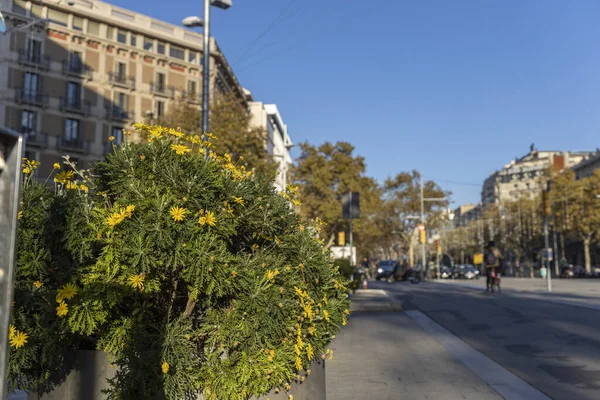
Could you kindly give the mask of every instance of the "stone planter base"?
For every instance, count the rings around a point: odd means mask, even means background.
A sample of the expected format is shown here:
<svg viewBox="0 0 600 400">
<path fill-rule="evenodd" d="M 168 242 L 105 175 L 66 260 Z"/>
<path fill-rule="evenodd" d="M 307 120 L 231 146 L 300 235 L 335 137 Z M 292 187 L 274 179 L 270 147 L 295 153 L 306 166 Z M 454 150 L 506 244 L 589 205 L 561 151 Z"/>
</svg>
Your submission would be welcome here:
<svg viewBox="0 0 600 400">
<path fill-rule="evenodd" d="M 106 396 L 101 391 L 110 388 L 107 380 L 114 377 L 117 369 L 110 367 L 106 353 L 98 351 L 81 351 L 74 354 L 71 361 L 73 368 L 64 382 L 56 387 L 51 393 L 40 396 L 33 394 L 27 394 L 27 400 L 105 400 Z M 311 375 L 306 377 L 305 382 L 292 382 L 289 393 L 293 395 L 294 400 L 326 400 L 325 360 L 314 360 L 311 366 Z M 253 397 L 252 400 L 288 400 L 288 395 L 284 390 L 277 393 L 273 392 L 258 398 Z M 198 400 L 203 400 L 203 396 L 199 396 Z M 306 376 L 306 373 L 300 375 Z"/>
</svg>

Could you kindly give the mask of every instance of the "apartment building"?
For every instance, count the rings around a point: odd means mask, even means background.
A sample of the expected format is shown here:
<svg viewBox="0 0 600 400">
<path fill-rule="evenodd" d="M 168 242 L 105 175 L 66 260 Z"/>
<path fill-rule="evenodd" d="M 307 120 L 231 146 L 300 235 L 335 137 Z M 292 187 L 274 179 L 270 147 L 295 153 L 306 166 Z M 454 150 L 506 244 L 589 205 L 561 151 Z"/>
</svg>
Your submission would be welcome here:
<svg viewBox="0 0 600 400">
<path fill-rule="evenodd" d="M 520 197 L 534 197 L 542 191 L 544 184 L 546 170 L 551 169 L 559 171 L 567 168 L 571 168 L 579 163 L 590 153 L 588 152 L 539 151 L 532 145 L 529 153 L 522 157 L 511 161 L 500 170 L 496 171 L 485 180 L 482 189 L 482 202 L 484 206 L 490 204 L 499 204 L 504 201 L 516 200 Z"/>
<path fill-rule="evenodd" d="M 122 139 L 122 131 L 138 121 L 159 123 L 179 96 L 201 108 L 202 82 L 202 34 L 99 1 L 79 0 L 66 1 L 62 0 L 0 0 L 0 7 L 8 27 L 31 25 L 0 38 L 0 124 L 23 133 L 27 137 L 26 157 L 43 162 L 37 173 L 46 177 L 53 163 L 68 153 L 83 169 L 110 149 L 108 137 L 113 136 L 118 144 Z M 230 94 L 246 103 L 242 88 L 215 40 L 211 37 L 211 95 Z"/>
<path fill-rule="evenodd" d="M 294 146 L 288 133 L 287 126 L 283 121 L 281 114 L 275 104 L 266 104 L 257 101 L 253 101 L 250 92 L 246 91 L 251 118 L 251 125 L 254 127 L 260 127 L 264 129 L 267 137 L 266 145 L 268 154 L 273 158 L 278 167 L 278 173 L 273 184 L 278 190 L 282 190 L 286 187 L 288 175 L 293 161 L 289 150 Z"/>
<path fill-rule="evenodd" d="M 453 216 L 452 223 L 455 228 L 468 226 L 470 222 L 477 220 L 477 219 L 481 212 L 481 208 L 480 205 L 475 205 L 468 203 L 457 207 L 453 212 Z"/>
<path fill-rule="evenodd" d="M 596 152 L 590 154 L 583 160 L 572 168 L 576 175 L 576 179 L 580 179 L 588 177 L 594 174 L 596 170 L 600 169 L 600 149 L 597 149 Z"/>
</svg>

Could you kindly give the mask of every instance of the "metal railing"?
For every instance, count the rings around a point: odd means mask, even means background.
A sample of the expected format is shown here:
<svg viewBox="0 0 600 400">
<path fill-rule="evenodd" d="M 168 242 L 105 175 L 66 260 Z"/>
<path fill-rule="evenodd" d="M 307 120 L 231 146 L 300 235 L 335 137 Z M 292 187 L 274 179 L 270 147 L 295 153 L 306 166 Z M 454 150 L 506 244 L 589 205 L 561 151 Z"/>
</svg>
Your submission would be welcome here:
<svg viewBox="0 0 600 400">
<path fill-rule="evenodd" d="M 129 111 L 122 108 L 118 106 L 111 106 L 106 108 L 106 118 L 110 120 L 118 120 L 125 121 L 130 119 L 130 115 Z"/>
<path fill-rule="evenodd" d="M 155 94 L 157 95 L 161 95 L 166 97 L 173 98 L 175 97 L 175 90 L 172 86 L 168 86 L 163 83 L 151 82 L 150 83 L 150 91 Z"/>
<path fill-rule="evenodd" d="M 27 90 L 22 88 L 15 91 L 15 101 L 20 104 L 28 104 L 41 107 L 48 107 L 48 95 L 42 92 L 35 90 Z"/>
<path fill-rule="evenodd" d="M 67 150 L 79 152 L 85 152 L 90 153 L 90 142 L 86 140 L 78 139 L 68 139 L 61 136 L 57 138 L 57 150 Z"/>
<path fill-rule="evenodd" d="M 91 112 L 91 102 L 87 101 L 82 101 L 78 99 L 75 100 L 63 97 L 60 97 L 60 110 L 62 111 L 82 114 L 85 115 L 89 115 Z"/>
<path fill-rule="evenodd" d="M 28 51 L 25 49 L 18 49 L 18 62 L 21 64 L 32 66 L 42 69 L 47 70 L 50 68 L 50 58 L 48 55 L 35 53 L 35 52 Z"/>
<path fill-rule="evenodd" d="M 64 59 L 62 66 L 62 70 L 63 74 L 67 75 L 78 76 L 83 77 L 88 79 L 92 79 L 92 69 L 88 66 L 80 62 L 71 62 Z"/>
<path fill-rule="evenodd" d="M 135 78 L 131 77 L 128 77 L 122 74 L 111 72 L 107 75 L 109 76 L 109 81 L 111 84 L 120 86 L 132 89 L 135 89 Z"/>
<path fill-rule="evenodd" d="M 194 104 L 201 104 L 202 102 L 202 95 L 197 92 L 181 91 L 181 95 L 184 100 Z"/>
<path fill-rule="evenodd" d="M 23 133 L 26 139 L 26 146 L 43 147 L 48 147 L 48 135 L 45 133 L 41 133 L 36 131 L 32 129 L 25 128 L 21 128 L 17 130 L 19 130 Z"/>
</svg>

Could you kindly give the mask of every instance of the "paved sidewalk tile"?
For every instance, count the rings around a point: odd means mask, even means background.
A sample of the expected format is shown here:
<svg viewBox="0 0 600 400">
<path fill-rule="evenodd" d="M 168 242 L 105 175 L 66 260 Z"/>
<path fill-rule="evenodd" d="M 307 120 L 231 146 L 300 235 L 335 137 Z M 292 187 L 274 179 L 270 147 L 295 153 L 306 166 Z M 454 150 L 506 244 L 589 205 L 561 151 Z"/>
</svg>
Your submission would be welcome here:
<svg viewBox="0 0 600 400">
<path fill-rule="evenodd" d="M 403 313 L 371 313 L 351 316 L 348 326 L 344 327 L 331 346 L 334 351 L 334 359 L 328 362 L 326 369 L 327 400 L 397 400 L 455 400 L 498 400 L 503 398 L 470 370 L 457 360 L 409 317 Z"/>
</svg>

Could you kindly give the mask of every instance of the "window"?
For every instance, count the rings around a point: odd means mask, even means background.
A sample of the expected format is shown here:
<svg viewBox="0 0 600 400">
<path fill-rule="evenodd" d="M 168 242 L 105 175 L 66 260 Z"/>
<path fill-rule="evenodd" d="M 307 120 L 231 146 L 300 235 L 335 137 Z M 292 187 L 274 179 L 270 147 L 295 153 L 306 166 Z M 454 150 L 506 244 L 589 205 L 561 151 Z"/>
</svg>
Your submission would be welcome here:
<svg viewBox="0 0 600 400">
<path fill-rule="evenodd" d="M 148 51 L 152 51 L 154 46 L 154 42 L 151 40 L 146 38 L 145 37 L 143 46 L 144 50 Z"/>
<path fill-rule="evenodd" d="M 114 98 L 114 105 L 117 109 L 122 110 L 127 110 L 129 102 L 128 95 L 124 93 L 116 92 L 115 91 Z"/>
<path fill-rule="evenodd" d="M 197 91 L 197 82 L 195 81 L 188 81 L 188 86 L 187 90 L 189 95 L 195 95 Z"/>
<path fill-rule="evenodd" d="M 127 33 L 124 31 L 118 30 L 117 33 L 117 40 L 118 42 L 126 44 L 127 40 Z"/>
<path fill-rule="evenodd" d="M 130 37 L 130 45 L 135 47 L 136 45 L 136 36 L 135 34 L 131 34 Z"/>
<path fill-rule="evenodd" d="M 66 119 L 65 128 L 65 137 L 64 137 L 66 142 L 74 142 L 78 141 L 79 137 L 79 120 L 73 119 Z"/>
<path fill-rule="evenodd" d="M 196 56 L 197 56 L 195 52 L 191 51 L 189 51 L 188 56 L 188 62 L 193 63 L 197 62 L 196 61 Z"/>
<path fill-rule="evenodd" d="M 36 128 L 36 121 L 37 123 L 36 113 L 32 111 L 27 110 L 23 110 L 21 114 L 21 132 L 24 133 L 30 133 L 35 132 Z"/>
<path fill-rule="evenodd" d="M 165 43 L 159 42 L 158 41 L 157 48 L 157 52 L 160 54 L 165 54 Z"/>
<path fill-rule="evenodd" d="M 99 23 L 95 21 L 88 20 L 87 29 L 87 33 L 97 36 L 100 36 L 100 23 Z"/>
<path fill-rule="evenodd" d="M 156 101 L 156 118 L 160 120 L 160 119 L 164 118 L 164 114 L 165 109 L 164 102 L 162 101 Z"/>
<path fill-rule="evenodd" d="M 13 6 L 12 11 L 18 14 L 22 15 L 26 15 L 26 1 L 20 0 L 14 0 L 13 2 Z"/>
<path fill-rule="evenodd" d="M 70 53 L 69 58 L 69 64 L 72 70 L 80 70 L 82 66 L 82 53 L 80 52 L 74 51 Z"/>
<path fill-rule="evenodd" d="M 123 128 L 121 127 L 112 127 L 111 133 L 111 137 L 112 136 L 115 138 L 113 142 L 114 144 L 118 145 L 122 143 L 123 132 Z"/>
<path fill-rule="evenodd" d="M 26 72 L 24 78 L 24 91 L 26 96 L 34 96 L 38 90 L 39 76 L 39 75 L 34 73 Z"/>
<path fill-rule="evenodd" d="M 68 26 L 68 14 L 57 10 L 51 9 L 48 9 L 48 18 L 51 22 L 64 26 Z"/>
<path fill-rule="evenodd" d="M 156 77 L 156 89 L 160 91 L 164 90 L 165 86 L 165 74 L 163 73 L 157 72 Z"/>
<path fill-rule="evenodd" d="M 74 30 L 82 31 L 83 29 L 83 18 L 74 16 L 73 18 L 73 22 L 72 26 Z"/>
<path fill-rule="evenodd" d="M 114 36 L 114 28 L 109 26 L 107 28 L 106 34 L 106 38 L 112 40 L 113 40 Z"/>
<path fill-rule="evenodd" d="M 125 79 L 126 75 L 126 64 L 121 62 L 118 62 L 117 65 L 117 69 L 116 73 L 119 78 Z"/>
<path fill-rule="evenodd" d="M 41 41 L 29 38 L 28 37 L 27 44 L 27 56 L 29 61 L 37 62 L 41 61 Z"/>
<path fill-rule="evenodd" d="M 180 59 L 181 60 L 185 60 L 185 53 L 184 49 L 176 47 L 176 46 L 171 45 L 169 46 L 170 50 L 169 55 L 174 58 Z"/>
<path fill-rule="evenodd" d="M 68 82 L 67 85 L 67 102 L 68 106 L 75 106 L 79 104 L 80 103 L 81 93 L 81 87 L 78 83 L 74 82 Z"/>
</svg>

